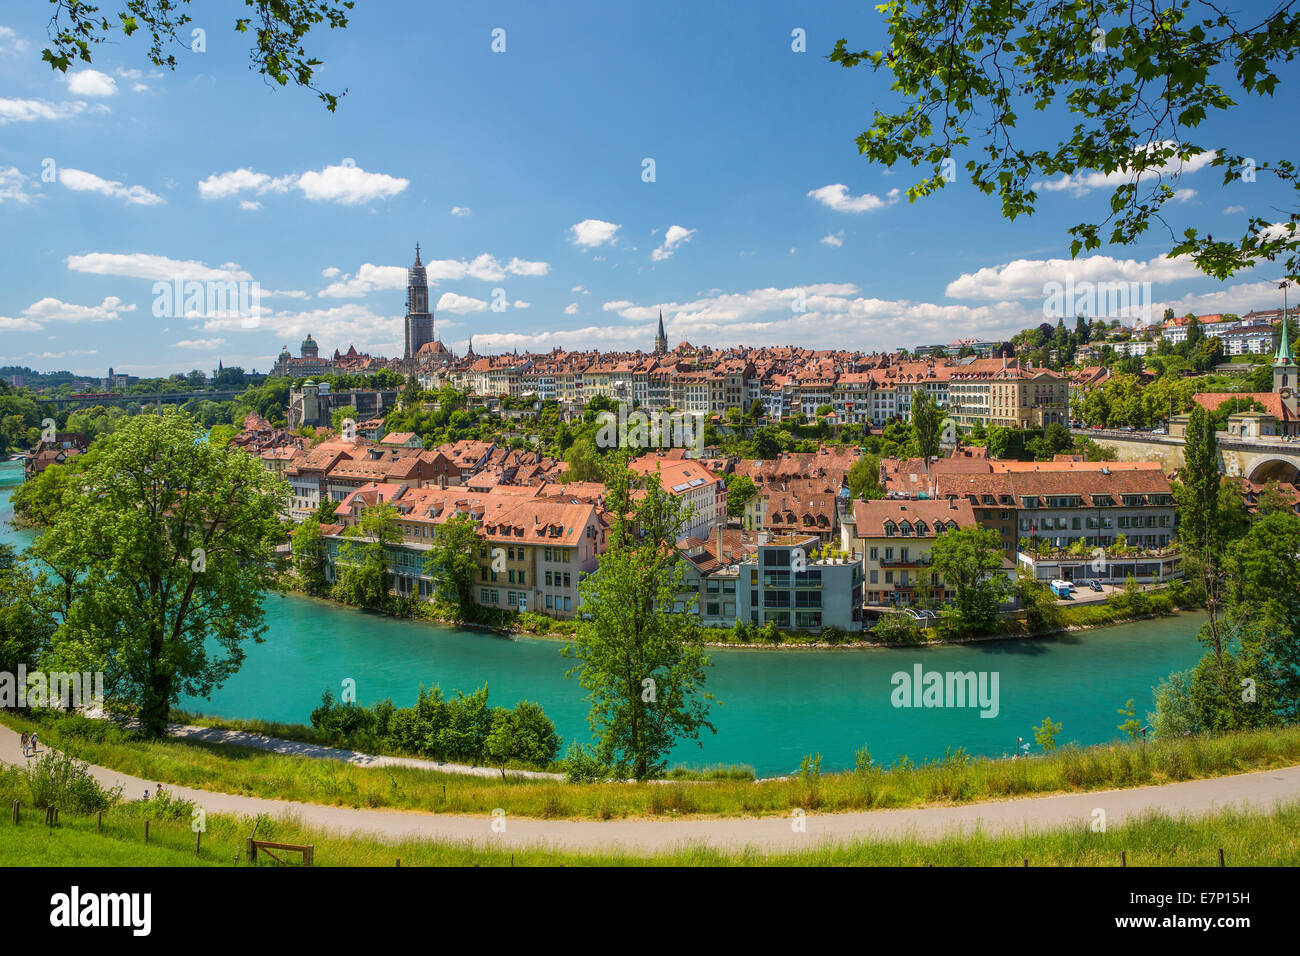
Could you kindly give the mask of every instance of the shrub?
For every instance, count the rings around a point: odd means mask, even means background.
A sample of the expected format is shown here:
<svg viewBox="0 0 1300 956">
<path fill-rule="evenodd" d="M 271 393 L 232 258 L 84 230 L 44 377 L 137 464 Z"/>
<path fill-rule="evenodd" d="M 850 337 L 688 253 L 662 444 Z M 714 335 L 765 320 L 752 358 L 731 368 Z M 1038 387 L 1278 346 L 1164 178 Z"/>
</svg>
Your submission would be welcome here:
<svg viewBox="0 0 1300 956">
<path fill-rule="evenodd" d="M 39 807 L 53 806 L 66 811 L 85 814 L 107 809 L 120 800 L 122 788 L 103 789 L 90 773 L 86 764 L 60 752 L 50 751 L 24 770 L 26 784 L 33 803 Z"/>
</svg>

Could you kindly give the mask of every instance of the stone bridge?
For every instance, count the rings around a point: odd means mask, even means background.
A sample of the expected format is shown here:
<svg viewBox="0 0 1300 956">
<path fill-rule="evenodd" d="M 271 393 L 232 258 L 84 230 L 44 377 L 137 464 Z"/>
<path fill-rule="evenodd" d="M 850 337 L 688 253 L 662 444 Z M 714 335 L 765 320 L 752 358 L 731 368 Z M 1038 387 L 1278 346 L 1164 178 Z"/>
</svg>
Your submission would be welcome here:
<svg viewBox="0 0 1300 956">
<path fill-rule="evenodd" d="M 1224 475 L 1245 477 L 1253 482 L 1261 483 L 1274 480 L 1290 483 L 1300 480 L 1300 442 L 1271 437 L 1242 439 L 1218 432 L 1220 467 Z M 1071 430 L 1073 434 L 1088 437 L 1100 444 L 1113 447 L 1120 461 L 1157 460 L 1167 473 L 1183 467 L 1183 438 L 1140 432 L 1085 428 Z"/>
</svg>

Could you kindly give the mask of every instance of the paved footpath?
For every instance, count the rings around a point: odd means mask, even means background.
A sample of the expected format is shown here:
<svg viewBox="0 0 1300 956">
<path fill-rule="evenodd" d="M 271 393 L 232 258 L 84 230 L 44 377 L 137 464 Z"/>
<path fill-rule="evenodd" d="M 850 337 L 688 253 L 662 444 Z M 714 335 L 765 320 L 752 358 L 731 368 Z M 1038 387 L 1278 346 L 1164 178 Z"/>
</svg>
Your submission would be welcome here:
<svg viewBox="0 0 1300 956">
<path fill-rule="evenodd" d="M 677 820 L 545 820 L 509 816 L 503 833 L 493 833 L 491 817 L 423 813 L 410 811 L 357 809 L 227 794 L 168 785 L 169 792 L 217 814 L 296 816 L 301 822 L 343 835 L 360 833 L 384 840 L 437 839 L 507 848 L 542 846 L 571 851 L 622 849 L 631 852 L 659 852 L 694 844 L 736 850 L 747 846 L 770 852 L 790 851 L 821 842 L 915 837 L 928 840 L 977 828 L 990 835 L 1089 825 L 1097 808 L 1104 810 L 1109 828 L 1154 809 L 1170 814 L 1199 814 L 1230 807 L 1267 811 L 1279 802 L 1300 800 L 1300 766 L 1143 788 L 1060 795 L 955 806 L 807 815 L 805 833 L 795 833 L 789 817 L 737 818 L 685 818 Z M 92 774 L 105 786 L 122 786 L 126 799 L 136 799 L 157 783 L 92 765 Z M 0 724 L 0 762 L 22 764 L 18 733 Z"/>
</svg>

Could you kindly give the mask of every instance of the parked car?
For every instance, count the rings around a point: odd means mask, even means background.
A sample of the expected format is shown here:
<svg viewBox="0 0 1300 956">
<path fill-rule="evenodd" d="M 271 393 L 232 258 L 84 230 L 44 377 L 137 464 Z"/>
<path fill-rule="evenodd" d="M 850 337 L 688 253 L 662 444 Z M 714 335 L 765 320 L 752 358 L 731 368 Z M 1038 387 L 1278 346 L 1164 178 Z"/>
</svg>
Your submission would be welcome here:
<svg viewBox="0 0 1300 956">
<path fill-rule="evenodd" d="M 1102 592 L 1103 588 L 1099 581 L 1093 580 L 1089 580 L 1089 587 L 1091 591 L 1098 592 Z"/>
</svg>

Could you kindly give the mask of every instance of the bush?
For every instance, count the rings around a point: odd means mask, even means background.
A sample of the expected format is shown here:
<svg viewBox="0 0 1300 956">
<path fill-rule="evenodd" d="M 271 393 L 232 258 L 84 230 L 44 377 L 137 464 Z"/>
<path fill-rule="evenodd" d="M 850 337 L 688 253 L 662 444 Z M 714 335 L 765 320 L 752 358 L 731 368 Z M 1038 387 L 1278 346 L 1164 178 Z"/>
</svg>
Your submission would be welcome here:
<svg viewBox="0 0 1300 956">
<path fill-rule="evenodd" d="M 37 807 L 56 807 L 63 811 L 85 814 L 107 809 L 121 799 L 121 788 L 103 789 L 90 773 L 85 764 L 61 752 L 49 751 L 23 771 L 30 798 Z"/>
<path fill-rule="evenodd" d="M 614 776 L 612 768 L 599 759 L 594 750 L 586 745 L 574 742 L 558 765 L 568 783 L 592 783 L 610 779 Z"/>
</svg>

